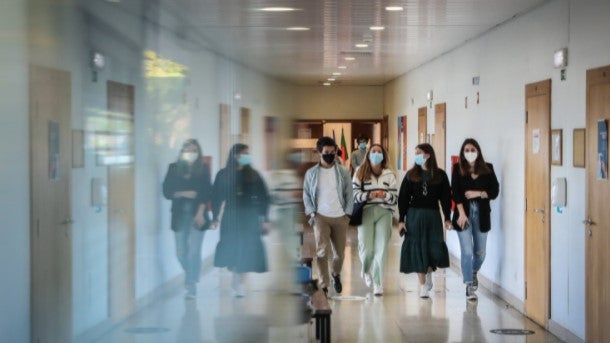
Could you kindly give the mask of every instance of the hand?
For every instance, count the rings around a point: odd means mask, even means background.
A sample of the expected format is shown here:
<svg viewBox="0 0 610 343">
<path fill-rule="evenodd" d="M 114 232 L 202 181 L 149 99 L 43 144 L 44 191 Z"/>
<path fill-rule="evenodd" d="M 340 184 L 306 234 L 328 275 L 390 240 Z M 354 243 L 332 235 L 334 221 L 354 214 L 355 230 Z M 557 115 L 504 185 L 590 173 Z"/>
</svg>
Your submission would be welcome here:
<svg viewBox="0 0 610 343">
<path fill-rule="evenodd" d="M 464 214 L 460 214 L 458 219 L 457 222 L 461 229 L 464 229 L 468 221 L 468 219 L 466 215 Z"/>
<path fill-rule="evenodd" d="M 377 198 L 381 198 L 381 199 L 385 198 L 386 192 L 382 190 L 380 190 L 376 192 L 377 194 Z"/>
<path fill-rule="evenodd" d="M 262 234 L 264 235 L 268 234 L 272 227 L 271 223 L 269 222 L 265 222 L 261 223 Z"/>
<path fill-rule="evenodd" d="M 211 223 L 209 228 L 212 229 L 217 229 L 219 227 L 219 223 L 218 220 L 213 220 L 215 221 L 211 221 L 213 222 Z"/>
<path fill-rule="evenodd" d="M 203 215 L 203 212 L 198 210 L 194 218 L 194 221 L 198 228 L 202 228 L 205 225 L 206 221 Z"/>
<path fill-rule="evenodd" d="M 470 190 L 465 192 L 465 198 L 467 199 L 471 199 L 481 197 L 481 191 L 476 191 Z"/>
<path fill-rule="evenodd" d="M 444 223 L 444 226 L 446 230 L 453 230 L 453 226 L 451 221 L 450 220 L 446 220 Z"/>
<path fill-rule="evenodd" d="M 407 232 L 406 225 L 404 222 L 400 222 L 398 223 L 399 235 L 402 236 L 406 235 Z"/>
<path fill-rule="evenodd" d="M 197 192 L 193 191 L 179 191 L 174 193 L 174 198 L 181 198 L 179 197 L 185 198 L 192 199 L 196 198 L 197 194 Z"/>
</svg>

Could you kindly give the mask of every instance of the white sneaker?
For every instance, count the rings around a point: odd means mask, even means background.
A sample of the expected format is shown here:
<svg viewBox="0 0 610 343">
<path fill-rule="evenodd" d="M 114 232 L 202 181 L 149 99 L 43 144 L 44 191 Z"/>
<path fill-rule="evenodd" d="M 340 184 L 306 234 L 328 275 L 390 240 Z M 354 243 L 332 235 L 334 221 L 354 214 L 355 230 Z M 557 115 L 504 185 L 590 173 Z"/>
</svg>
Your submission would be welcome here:
<svg viewBox="0 0 610 343">
<path fill-rule="evenodd" d="M 370 288 L 372 285 L 373 284 L 371 275 L 369 273 L 365 273 L 364 275 L 364 279 L 366 286 Z"/>
<path fill-rule="evenodd" d="M 374 292 L 373 292 L 375 296 L 382 296 L 383 294 L 383 286 L 381 285 L 376 285 L 375 283 L 374 288 Z"/>
<path fill-rule="evenodd" d="M 419 294 L 420 298 L 429 298 L 429 295 L 427 286 L 424 284 L 419 286 Z"/>
<path fill-rule="evenodd" d="M 425 278 L 425 286 L 426 286 L 428 291 L 431 291 L 433 288 L 432 276 L 431 272 L 427 272 Z"/>
<path fill-rule="evenodd" d="M 243 286 L 239 281 L 233 288 L 233 293 L 234 297 L 239 298 L 241 298 L 245 296 L 245 292 L 244 291 Z"/>
<path fill-rule="evenodd" d="M 185 286 L 186 290 L 185 298 L 191 300 L 196 298 L 197 291 L 196 286 L 195 284 L 190 284 Z"/>
</svg>

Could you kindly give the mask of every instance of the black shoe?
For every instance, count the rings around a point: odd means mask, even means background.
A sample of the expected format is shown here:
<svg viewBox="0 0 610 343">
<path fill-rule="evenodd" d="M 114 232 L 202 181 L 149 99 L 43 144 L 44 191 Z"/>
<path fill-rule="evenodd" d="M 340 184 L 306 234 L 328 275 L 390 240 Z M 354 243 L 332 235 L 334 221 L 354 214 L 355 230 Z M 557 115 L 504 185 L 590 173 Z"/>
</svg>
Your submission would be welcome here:
<svg viewBox="0 0 610 343">
<path fill-rule="evenodd" d="M 472 284 L 467 284 L 466 287 L 466 296 L 467 300 L 474 301 L 478 300 L 477 299 L 477 296 L 474 289 L 473 290 Z"/>
<path fill-rule="evenodd" d="M 327 287 L 323 287 L 322 289 L 326 297 L 328 297 L 328 289 Z"/>
<path fill-rule="evenodd" d="M 478 282 L 477 273 L 473 273 L 473 281 L 471 285 L 472 285 L 472 288 L 475 292 L 478 288 Z"/>
<path fill-rule="evenodd" d="M 335 275 L 331 275 L 333 280 L 333 285 L 336 292 L 337 293 L 341 293 L 342 291 L 342 285 L 339 274 Z"/>
</svg>

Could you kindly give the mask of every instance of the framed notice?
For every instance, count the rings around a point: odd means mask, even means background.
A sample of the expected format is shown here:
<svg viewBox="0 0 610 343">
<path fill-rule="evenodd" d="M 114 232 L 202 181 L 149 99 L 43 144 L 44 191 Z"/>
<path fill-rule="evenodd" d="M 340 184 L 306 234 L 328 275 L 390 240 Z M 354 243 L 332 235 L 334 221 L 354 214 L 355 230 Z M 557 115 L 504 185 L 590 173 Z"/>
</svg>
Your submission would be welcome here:
<svg viewBox="0 0 610 343">
<path fill-rule="evenodd" d="M 562 166 L 562 129 L 551 130 L 551 161 L 552 165 L 557 165 Z"/>
<path fill-rule="evenodd" d="M 397 170 L 407 170 L 407 116 L 399 116 L 398 119 L 398 149 Z"/>
<path fill-rule="evenodd" d="M 598 132 L 597 136 L 598 142 L 598 151 L 597 158 L 598 158 L 596 166 L 597 172 L 596 172 L 598 180 L 604 180 L 608 179 L 608 129 L 606 120 L 598 120 Z"/>
<path fill-rule="evenodd" d="M 573 167 L 585 168 L 586 145 L 585 142 L 586 133 L 586 129 L 582 128 L 578 129 L 573 129 Z"/>
</svg>

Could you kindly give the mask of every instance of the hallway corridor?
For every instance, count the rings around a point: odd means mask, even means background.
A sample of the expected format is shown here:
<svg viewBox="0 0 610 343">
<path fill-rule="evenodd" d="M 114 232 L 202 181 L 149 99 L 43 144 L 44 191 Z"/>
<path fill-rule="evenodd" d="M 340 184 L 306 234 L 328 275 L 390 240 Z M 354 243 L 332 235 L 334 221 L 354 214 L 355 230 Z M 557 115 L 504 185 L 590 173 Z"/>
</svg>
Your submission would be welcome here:
<svg viewBox="0 0 610 343">
<path fill-rule="evenodd" d="M 466 302 L 460 276 L 453 270 L 440 271 L 434 274 L 434 291 L 430 299 L 419 299 L 416 275 L 406 275 L 397 273 L 401 240 L 394 230 L 389 252 L 384 296 L 375 298 L 358 275 L 360 263 L 357 253 L 357 235 L 355 230 L 350 229 L 342 278 L 344 286 L 342 295 L 337 297 L 331 289 L 332 325 L 332 342 L 520 342 L 561 342 L 557 338 L 484 289 L 480 289 L 478 302 Z M 94 342 L 106 343 L 171 342 L 315 342 L 314 325 L 299 324 L 299 297 L 291 294 L 290 276 L 284 263 L 288 259 L 278 233 L 276 230 L 265 239 L 272 272 L 248 276 L 246 298 L 233 298 L 230 289 L 230 273 L 225 270 L 213 269 L 205 273 L 200 283 L 197 300 L 185 300 L 181 289 L 177 290 L 136 314 L 124 323 Z M 492 329 L 525 329 L 534 331 L 533 335 L 523 336 L 493 334 Z"/>
</svg>

